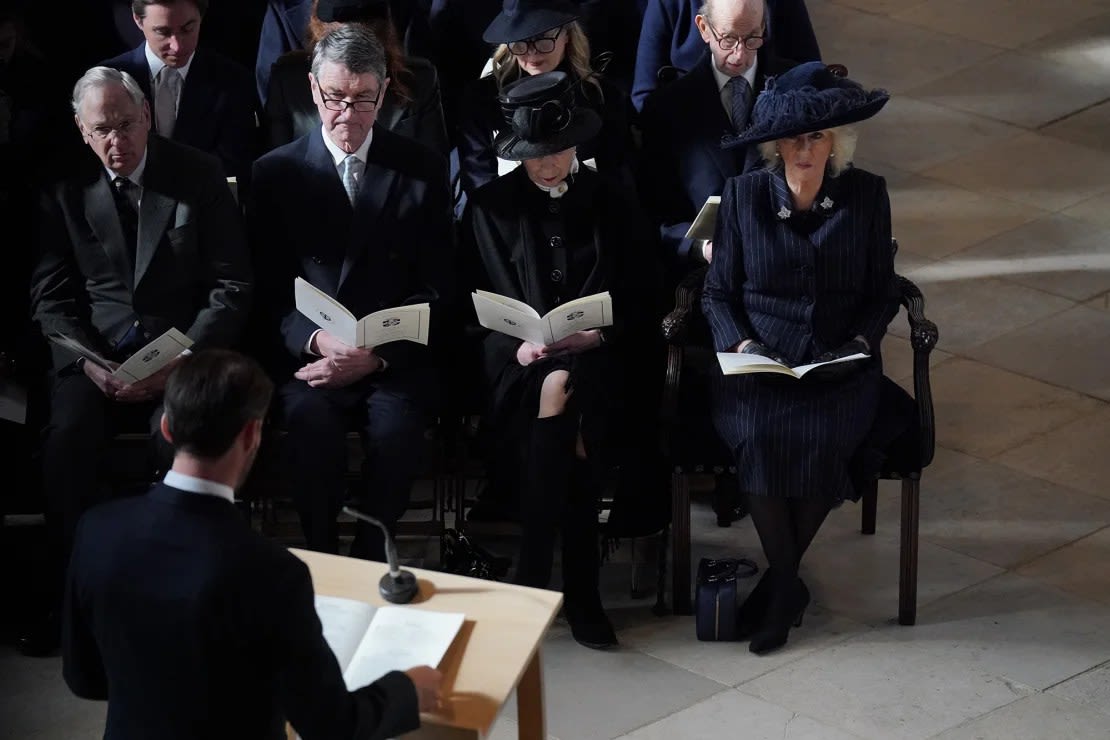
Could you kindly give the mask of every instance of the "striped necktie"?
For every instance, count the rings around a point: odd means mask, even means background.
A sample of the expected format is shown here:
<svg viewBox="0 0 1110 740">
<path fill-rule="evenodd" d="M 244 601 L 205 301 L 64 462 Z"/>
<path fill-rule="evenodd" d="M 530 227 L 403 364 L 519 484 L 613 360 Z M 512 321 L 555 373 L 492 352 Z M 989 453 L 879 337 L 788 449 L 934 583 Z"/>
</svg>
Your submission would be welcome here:
<svg viewBox="0 0 1110 740">
<path fill-rule="evenodd" d="M 752 96 L 752 88 L 744 76 L 740 75 L 730 79 L 727 85 L 731 91 L 731 119 L 735 133 L 739 133 L 747 126 Z"/>
</svg>

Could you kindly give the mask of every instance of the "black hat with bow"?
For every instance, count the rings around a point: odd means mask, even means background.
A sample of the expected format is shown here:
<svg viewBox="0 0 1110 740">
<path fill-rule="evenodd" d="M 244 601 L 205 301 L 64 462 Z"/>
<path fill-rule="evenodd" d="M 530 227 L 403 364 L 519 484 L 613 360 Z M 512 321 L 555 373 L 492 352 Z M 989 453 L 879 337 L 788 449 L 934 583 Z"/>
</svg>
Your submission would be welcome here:
<svg viewBox="0 0 1110 740">
<path fill-rule="evenodd" d="M 572 85 L 566 73 L 558 70 L 533 76 L 526 76 L 505 87 L 498 98 L 505 122 L 494 143 L 499 157 L 510 160 L 521 160 L 541 157 L 563 151 L 594 138 L 601 129 L 601 118 L 588 107 L 576 106 Z"/>
</svg>

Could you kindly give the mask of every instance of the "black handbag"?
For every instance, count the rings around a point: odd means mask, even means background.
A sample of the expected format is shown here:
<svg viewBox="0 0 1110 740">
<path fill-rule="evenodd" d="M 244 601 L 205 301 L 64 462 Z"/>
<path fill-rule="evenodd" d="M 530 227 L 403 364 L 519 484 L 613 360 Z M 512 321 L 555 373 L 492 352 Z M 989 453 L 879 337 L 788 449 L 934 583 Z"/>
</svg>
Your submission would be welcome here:
<svg viewBox="0 0 1110 740">
<path fill-rule="evenodd" d="M 758 573 L 758 566 L 751 560 L 744 558 L 736 559 L 732 558 L 716 559 L 702 558 L 699 563 L 696 580 L 695 621 L 697 639 L 703 641 L 732 641 L 737 639 L 737 579 L 750 577 Z"/>
</svg>

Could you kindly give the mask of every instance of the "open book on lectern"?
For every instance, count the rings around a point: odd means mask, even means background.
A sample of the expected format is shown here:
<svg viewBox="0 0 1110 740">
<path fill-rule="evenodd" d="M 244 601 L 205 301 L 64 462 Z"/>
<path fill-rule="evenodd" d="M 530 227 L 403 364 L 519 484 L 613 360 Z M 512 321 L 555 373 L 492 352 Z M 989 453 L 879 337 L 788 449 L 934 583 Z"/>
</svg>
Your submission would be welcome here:
<svg viewBox="0 0 1110 740">
<path fill-rule="evenodd" d="M 407 606 L 389 606 L 375 607 L 367 603 L 338 597 L 315 595 L 315 608 L 322 624 L 325 639 L 336 656 L 348 690 L 353 690 L 369 684 L 393 670 L 404 671 L 421 665 L 438 666 L 464 622 L 464 614 L 431 611 Z"/>
<path fill-rule="evenodd" d="M 294 286 L 296 307 L 300 313 L 347 345 L 360 348 L 375 347 L 391 342 L 405 340 L 427 345 L 430 319 L 430 307 L 428 303 L 405 305 L 382 310 L 358 319 L 344 305 L 298 276 Z"/>
<path fill-rule="evenodd" d="M 579 331 L 609 326 L 613 323 L 612 301 L 609 292 L 604 292 L 576 299 L 560 305 L 542 317 L 526 303 L 501 295 L 477 289 L 472 295 L 473 304 L 480 324 L 485 328 L 540 345 L 550 345 Z"/>
</svg>

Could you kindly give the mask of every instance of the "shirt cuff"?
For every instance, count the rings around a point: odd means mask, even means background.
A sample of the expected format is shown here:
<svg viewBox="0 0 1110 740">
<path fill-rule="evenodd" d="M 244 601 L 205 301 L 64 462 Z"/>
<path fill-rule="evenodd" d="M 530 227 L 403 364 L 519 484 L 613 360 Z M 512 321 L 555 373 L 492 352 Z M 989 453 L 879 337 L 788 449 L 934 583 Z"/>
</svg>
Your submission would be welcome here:
<svg viewBox="0 0 1110 740">
<path fill-rule="evenodd" d="M 302 350 L 304 354 L 320 357 L 320 355 L 315 352 L 311 349 L 313 341 L 317 335 L 323 330 L 317 329 L 311 334 L 309 336 Z"/>
</svg>

